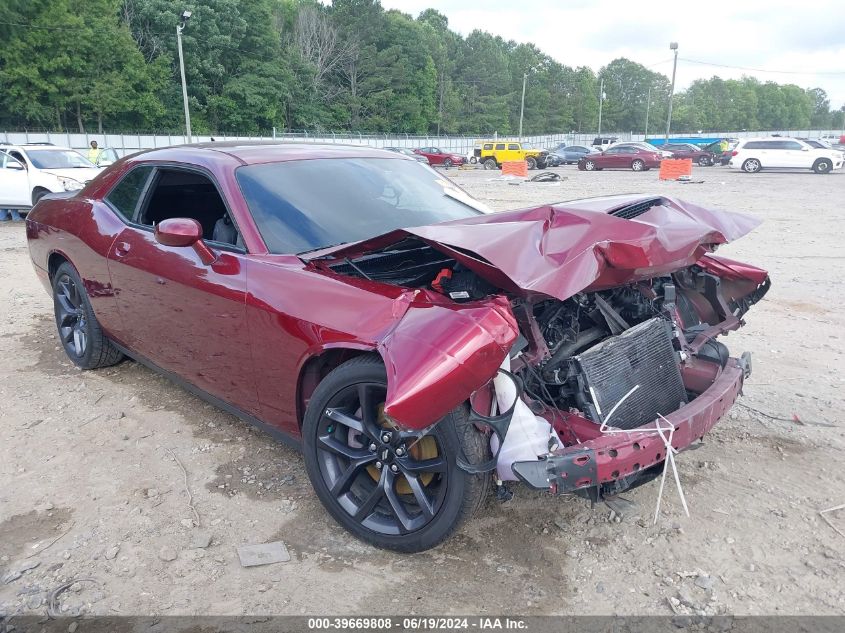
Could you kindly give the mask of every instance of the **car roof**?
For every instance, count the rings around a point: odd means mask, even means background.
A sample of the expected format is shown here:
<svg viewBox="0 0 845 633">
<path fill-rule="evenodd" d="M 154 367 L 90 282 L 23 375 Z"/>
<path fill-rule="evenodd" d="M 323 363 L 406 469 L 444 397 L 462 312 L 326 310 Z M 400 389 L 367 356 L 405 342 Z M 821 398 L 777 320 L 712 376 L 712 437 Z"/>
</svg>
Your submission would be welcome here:
<svg viewBox="0 0 845 633">
<path fill-rule="evenodd" d="M 219 157 L 225 155 L 244 165 L 260 164 L 300 160 L 327 158 L 387 158 L 395 160 L 413 160 L 399 153 L 363 146 L 335 144 L 323 144 L 257 141 L 253 142 L 229 141 L 227 142 L 213 142 L 176 146 L 149 150 L 133 155 L 132 160 L 153 160 L 183 162 L 188 162 L 212 155 Z"/>
</svg>

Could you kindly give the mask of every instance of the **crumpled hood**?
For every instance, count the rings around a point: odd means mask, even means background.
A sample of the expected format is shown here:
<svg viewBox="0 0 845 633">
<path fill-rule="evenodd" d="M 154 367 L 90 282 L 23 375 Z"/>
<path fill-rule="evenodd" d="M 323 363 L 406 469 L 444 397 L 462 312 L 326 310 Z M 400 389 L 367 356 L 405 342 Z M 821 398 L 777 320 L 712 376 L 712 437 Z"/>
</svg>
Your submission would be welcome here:
<svg viewBox="0 0 845 633">
<path fill-rule="evenodd" d="M 354 257 L 389 245 L 412 235 L 452 257 L 490 282 L 505 290 L 522 295 L 543 294 L 563 300 L 580 291 L 607 288 L 652 277 L 692 265 L 717 245 L 733 241 L 754 229 L 761 221 L 746 215 L 706 209 L 696 205 L 665 197 L 637 195 L 622 195 L 571 201 L 553 205 L 484 215 L 438 224 L 397 230 L 365 241 L 315 252 L 310 257 Z"/>
</svg>

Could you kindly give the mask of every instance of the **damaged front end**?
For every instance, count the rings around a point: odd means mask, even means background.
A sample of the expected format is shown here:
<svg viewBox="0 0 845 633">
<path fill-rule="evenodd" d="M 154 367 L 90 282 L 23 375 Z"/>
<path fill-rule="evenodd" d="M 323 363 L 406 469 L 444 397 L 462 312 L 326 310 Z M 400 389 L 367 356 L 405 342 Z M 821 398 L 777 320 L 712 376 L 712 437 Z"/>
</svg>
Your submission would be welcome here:
<svg viewBox="0 0 845 633">
<path fill-rule="evenodd" d="M 712 211 L 666 198 L 625 196 L 580 201 L 397 231 L 369 241 L 318 254 L 311 262 L 326 272 L 417 289 L 409 310 L 377 345 L 388 369 L 388 395 L 384 412 L 399 425 L 418 430 L 429 426 L 459 404 L 470 399 L 478 425 L 491 431 L 492 462 L 486 466 L 502 480 L 519 480 L 534 488 L 559 493 L 574 492 L 597 499 L 647 481 L 666 457 L 667 445 L 658 429 L 672 425 L 671 448 L 680 451 L 705 435 L 735 402 L 751 369 L 750 356 L 733 357 L 717 337 L 742 326 L 745 312 L 768 292 L 770 282 L 766 271 L 712 255 L 717 246 L 742 236 L 758 223 L 745 216 Z"/>
</svg>

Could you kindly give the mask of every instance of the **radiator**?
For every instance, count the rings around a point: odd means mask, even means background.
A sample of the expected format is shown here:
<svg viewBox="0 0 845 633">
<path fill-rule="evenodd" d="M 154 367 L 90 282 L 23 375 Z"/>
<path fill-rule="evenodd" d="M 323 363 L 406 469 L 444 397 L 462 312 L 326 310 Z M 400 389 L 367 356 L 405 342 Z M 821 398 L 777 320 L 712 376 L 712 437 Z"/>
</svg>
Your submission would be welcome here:
<svg viewBox="0 0 845 633">
<path fill-rule="evenodd" d="M 610 421 L 610 426 L 625 429 L 632 429 L 655 420 L 659 414 L 668 415 L 687 403 L 687 395 L 682 381 L 677 353 L 673 349 L 670 324 L 658 317 L 632 327 L 619 335 L 611 337 L 575 357 L 586 391 L 584 395 L 594 405 L 595 411 L 586 411 L 598 423 L 604 422 L 612 409 L 635 385 L 639 386 L 615 411 Z"/>
</svg>

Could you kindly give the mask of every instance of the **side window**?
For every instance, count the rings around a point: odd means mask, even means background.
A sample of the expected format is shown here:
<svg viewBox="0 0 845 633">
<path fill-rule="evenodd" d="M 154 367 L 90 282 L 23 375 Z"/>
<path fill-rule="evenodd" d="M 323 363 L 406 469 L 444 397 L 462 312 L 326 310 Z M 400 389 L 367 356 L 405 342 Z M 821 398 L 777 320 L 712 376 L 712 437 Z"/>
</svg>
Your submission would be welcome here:
<svg viewBox="0 0 845 633">
<path fill-rule="evenodd" d="M 493 148 L 493 144 L 491 143 L 489 144 L 485 144 L 483 145 L 483 149 L 486 151 L 492 150 Z"/>
<path fill-rule="evenodd" d="M 27 165 L 26 161 L 21 153 L 17 151 L 13 150 L 9 152 L 10 157 L 11 156 L 17 160 L 24 165 Z"/>
<path fill-rule="evenodd" d="M 105 198 L 108 203 L 127 221 L 132 221 L 139 201 L 146 183 L 153 168 L 149 166 L 144 166 L 133 169 L 127 173 Z"/>
<path fill-rule="evenodd" d="M 8 154 L 0 150 L 0 168 L 7 169 L 21 170 L 25 168 L 20 162 Z"/>
<path fill-rule="evenodd" d="M 505 148 L 505 144 L 503 143 L 499 144 L 496 144 L 495 147 L 496 150 L 504 150 Z"/>
<path fill-rule="evenodd" d="M 520 148 L 519 144 L 509 144 L 508 146 L 508 150 L 519 150 Z"/>
<path fill-rule="evenodd" d="M 169 168 L 158 168 L 139 215 L 139 224 L 152 227 L 165 219 L 178 218 L 189 218 L 197 220 L 203 227 L 203 239 L 233 246 L 242 246 L 241 238 L 215 185 L 207 176 L 194 171 Z"/>
<path fill-rule="evenodd" d="M 609 148 L 604 152 L 607 154 L 617 154 L 622 153 L 620 148 Z"/>
<path fill-rule="evenodd" d="M 795 141 L 781 141 L 782 146 L 783 144 L 783 149 L 794 150 L 802 150 L 803 146 L 799 143 Z"/>
</svg>

